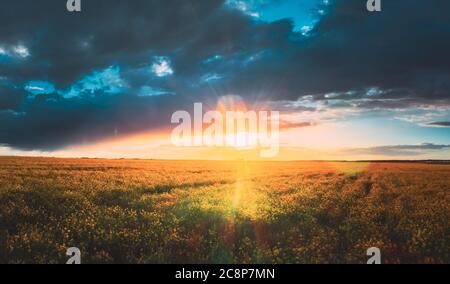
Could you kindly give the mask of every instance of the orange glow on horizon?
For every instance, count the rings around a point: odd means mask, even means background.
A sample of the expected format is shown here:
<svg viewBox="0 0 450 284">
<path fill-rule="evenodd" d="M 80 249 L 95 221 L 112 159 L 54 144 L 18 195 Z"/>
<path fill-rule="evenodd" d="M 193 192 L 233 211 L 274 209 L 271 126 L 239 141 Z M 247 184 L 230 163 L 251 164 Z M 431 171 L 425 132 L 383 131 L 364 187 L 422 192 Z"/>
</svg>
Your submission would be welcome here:
<svg viewBox="0 0 450 284">
<path fill-rule="evenodd" d="M 11 156 L 41 156 L 62 157 L 119 158 L 159 159 L 178 160 L 277 160 L 281 161 L 298 160 L 374 160 L 393 159 L 392 156 L 373 154 L 369 152 L 359 153 L 351 149 L 377 146 L 377 141 L 368 139 L 364 131 L 346 123 L 329 121 L 322 123 L 313 124 L 303 127 L 295 127 L 296 123 L 292 123 L 293 127 L 288 123 L 286 128 L 280 128 L 280 136 L 279 155 L 273 158 L 264 159 L 260 157 L 261 146 L 250 142 L 257 139 L 248 139 L 249 136 L 258 136 L 258 133 L 247 130 L 243 132 L 236 131 L 234 135 L 224 134 L 225 146 L 218 146 L 210 147 L 206 146 L 176 147 L 171 142 L 171 128 L 148 131 L 126 135 L 115 135 L 94 143 L 73 145 L 60 150 L 52 151 L 22 151 L 0 146 L 0 155 Z M 238 96 L 221 96 L 217 101 L 215 109 L 224 115 L 228 111 L 240 111 L 245 112 L 249 110 L 244 100 Z M 419 159 L 442 159 L 442 151 L 413 157 Z M 299 117 L 291 117 L 287 114 L 280 120 L 293 121 L 299 121 Z M 397 155 L 395 159 L 409 159 L 410 157 Z M 203 125 L 205 130 L 209 125 Z"/>
</svg>

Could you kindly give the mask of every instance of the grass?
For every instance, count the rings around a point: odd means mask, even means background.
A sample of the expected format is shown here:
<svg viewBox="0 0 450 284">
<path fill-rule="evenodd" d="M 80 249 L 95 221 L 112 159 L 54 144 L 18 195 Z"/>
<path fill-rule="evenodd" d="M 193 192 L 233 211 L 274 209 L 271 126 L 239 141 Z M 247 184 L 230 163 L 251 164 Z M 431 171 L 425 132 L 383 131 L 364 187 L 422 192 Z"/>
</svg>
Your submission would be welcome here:
<svg viewBox="0 0 450 284">
<path fill-rule="evenodd" d="M 450 263 L 449 201 L 450 165 L 438 165 L 418 163 L 392 163 L 288 162 L 218 162 L 23 158 L 2 157 L 0 161 L 0 263 L 64 263 L 68 258 L 65 254 L 67 248 L 75 246 L 81 249 L 83 263 L 363 263 L 367 262 L 366 250 L 370 247 L 381 248 L 383 263 Z"/>
</svg>

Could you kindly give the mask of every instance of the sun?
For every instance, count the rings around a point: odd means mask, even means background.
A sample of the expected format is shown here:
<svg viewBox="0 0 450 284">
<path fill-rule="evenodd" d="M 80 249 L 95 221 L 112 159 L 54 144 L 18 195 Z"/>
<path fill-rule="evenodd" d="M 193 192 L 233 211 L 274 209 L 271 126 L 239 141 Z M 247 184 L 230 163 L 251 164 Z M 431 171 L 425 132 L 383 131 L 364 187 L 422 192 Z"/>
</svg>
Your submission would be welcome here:
<svg viewBox="0 0 450 284">
<path fill-rule="evenodd" d="M 230 134 L 226 134 L 224 138 L 226 142 L 225 144 L 233 148 L 240 150 L 252 149 L 258 146 L 258 135 L 257 131 L 250 131 L 247 129 L 244 131 L 240 131 L 236 130 L 235 132 Z M 219 98 L 217 103 L 216 110 L 220 112 L 225 117 L 227 112 L 233 111 L 234 112 L 242 112 L 244 113 L 248 111 L 248 108 L 243 98 L 239 96 L 235 95 L 227 95 Z"/>
<path fill-rule="evenodd" d="M 224 114 L 228 111 L 242 111 L 244 112 L 248 110 L 247 106 L 243 98 L 237 95 L 225 95 L 227 96 L 222 96 L 218 99 L 217 103 L 216 110 Z"/>
</svg>

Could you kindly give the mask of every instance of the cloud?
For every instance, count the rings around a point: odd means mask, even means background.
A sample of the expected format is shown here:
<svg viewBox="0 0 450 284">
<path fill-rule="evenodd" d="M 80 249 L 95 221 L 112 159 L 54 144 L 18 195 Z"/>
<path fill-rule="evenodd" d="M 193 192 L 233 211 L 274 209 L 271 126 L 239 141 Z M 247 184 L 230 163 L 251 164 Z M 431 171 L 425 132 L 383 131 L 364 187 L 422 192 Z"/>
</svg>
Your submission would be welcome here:
<svg viewBox="0 0 450 284">
<path fill-rule="evenodd" d="M 280 121 L 280 126 L 279 124 L 280 129 L 284 130 L 296 128 L 301 128 L 314 126 L 317 124 L 310 122 L 293 122 L 282 120 L 284 121 Z"/>
<path fill-rule="evenodd" d="M 2 46 L 0 41 L 0 57 L 8 57 L 24 59 L 30 56 L 31 55 L 27 47 L 21 44 L 5 46 Z"/>
<path fill-rule="evenodd" d="M 442 127 L 450 127 L 450 122 L 446 121 L 448 122 L 434 122 L 428 123 L 425 125 L 429 126 Z"/>
<path fill-rule="evenodd" d="M 252 10 L 253 6 L 252 8 L 249 2 L 247 1 L 231 0 L 227 0 L 229 1 L 226 1 L 226 5 L 227 5 L 231 8 L 237 9 L 241 11 L 247 15 L 258 18 L 261 15 L 256 11 Z"/>
<path fill-rule="evenodd" d="M 25 91 L 13 87 L 8 85 L 4 85 L 0 84 L 0 111 L 20 111 L 27 95 Z M 0 129 L 5 128 L 4 121 L 0 125 Z M 5 143 L 4 141 L 0 141 L 0 143 Z M 10 126 L 14 128 L 14 125 Z"/>
<path fill-rule="evenodd" d="M 158 56 L 154 58 L 154 62 L 151 69 L 156 76 L 160 77 L 164 77 L 168 76 L 173 75 L 174 72 L 171 65 L 170 59 L 167 57 Z"/>
<path fill-rule="evenodd" d="M 69 145 L 94 141 L 109 137 L 117 128 L 121 134 L 166 128 L 173 110 L 185 109 L 197 101 L 214 103 L 219 97 L 231 94 L 240 95 L 250 104 L 273 102 L 288 111 L 300 111 L 343 115 L 357 113 L 425 107 L 450 108 L 450 70 L 450 24 L 448 20 L 449 0 L 436 0 L 432 4 L 419 0 L 385 1 L 382 13 L 370 14 L 365 10 L 365 0 L 331 0 L 324 14 L 302 31 L 309 36 L 302 36 L 295 10 L 288 9 L 296 1 L 272 1 L 266 6 L 259 1 L 228 1 L 237 4 L 233 9 L 223 0 L 162 0 L 158 1 L 136 0 L 132 3 L 116 0 L 84 1 L 82 13 L 66 13 L 64 2 L 60 5 L 50 0 L 33 1 L 17 0 L 3 3 L 0 12 L 0 76 L 8 79 L 0 81 L 0 114 L 0 144 L 23 149 L 58 149 Z M 276 13 L 267 15 L 268 10 L 284 3 L 290 4 Z M 261 18 L 248 14 L 261 12 Z M 238 2 L 246 4 L 245 12 Z"/>
<path fill-rule="evenodd" d="M 313 93 L 344 92 L 350 90 L 364 90 L 369 87 L 390 91 L 380 95 L 380 99 L 402 98 L 407 99 L 426 99 L 431 101 L 435 99 L 444 99 L 448 101 L 448 87 L 450 83 L 449 56 L 444 56 L 445 52 L 450 46 L 450 39 L 442 29 L 449 30 L 450 23 L 445 20 L 446 16 L 441 10 L 450 8 L 448 1 L 437 1 L 432 4 L 421 1 L 385 1 L 382 13 L 371 14 L 361 8 L 361 1 L 337 1 L 330 7 L 330 11 L 317 25 L 308 48 L 301 49 L 296 55 L 299 61 L 303 57 L 304 65 L 299 67 L 306 72 L 299 79 L 299 84 L 304 89 Z M 427 22 L 427 29 L 422 29 L 422 20 Z M 430 45 L 433 41 L 437 45 Z M 434 15 L 429 17 L 425 15 Z"/>
<path fill-rule="evenodd" d="M 142 97 L 151 96 L 171 95 L 173 95 L 174 94 L 166 90 L 162 89 L 155 88 L 150 86 L 142 86 L 138 93 L 138 96 Z"/>
<path fill-rule="evenodd" d="M 439 151 L 446 150 L 450 149 L 450 145 L 442 145 L 430 143 L 424 143 L 417 145 L 402 145 L 386 146 L 382 146 L 363 148 L 356 148 L 343 150 L 343 153 L 350 155 L 368 155 L 391 156 L 416 156 L 434 152 Z"/>
<path fill-rule="evenodd" d="M 30 54 L 28 48 L 22 45 L 16 45 L 18 46 L 14 46 L 13 49 L 14 54 L 18 56 L 24 58 L 26 58 L 31 55 Z"/>
<path fill-rule="evenodd" d="M 50 94 L 54 92 L 55 92 L 55 87 L 52 83 L 45 81 L 35 81 L 34 80 L 27 82 L 24 86 L 24 90 L 32 94 L 33 95 L 46 94 Z"/>
</svg>

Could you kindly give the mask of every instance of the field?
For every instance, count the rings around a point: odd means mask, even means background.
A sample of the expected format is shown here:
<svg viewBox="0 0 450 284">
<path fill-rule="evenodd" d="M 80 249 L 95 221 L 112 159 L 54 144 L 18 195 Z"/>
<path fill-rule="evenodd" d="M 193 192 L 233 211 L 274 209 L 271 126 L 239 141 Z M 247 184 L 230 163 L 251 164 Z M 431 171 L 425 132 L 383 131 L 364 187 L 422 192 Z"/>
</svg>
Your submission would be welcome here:
<svg viewBox="0 0 450 284">
<path fill-rule="evenodd" d="M 383 263 L 450 263 L 450 165 L 416 163 L 322 162 L 219 162 L 30 158 L 2 157 L 0 163 L 0 263 L 63 263 L 67 262 L 66 249 L 73 246 L 80 248 L 83 263 L 365 263 L 368 258 L 365 251 L 372 246 L 381 249 Z"/>
</svg>

